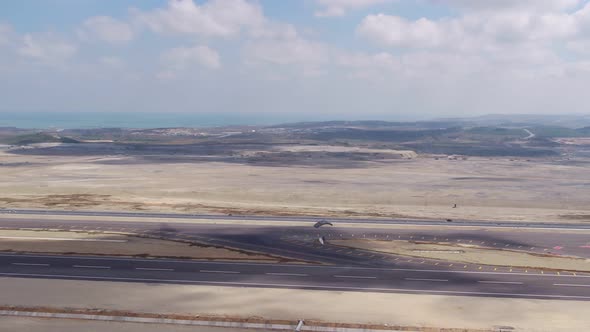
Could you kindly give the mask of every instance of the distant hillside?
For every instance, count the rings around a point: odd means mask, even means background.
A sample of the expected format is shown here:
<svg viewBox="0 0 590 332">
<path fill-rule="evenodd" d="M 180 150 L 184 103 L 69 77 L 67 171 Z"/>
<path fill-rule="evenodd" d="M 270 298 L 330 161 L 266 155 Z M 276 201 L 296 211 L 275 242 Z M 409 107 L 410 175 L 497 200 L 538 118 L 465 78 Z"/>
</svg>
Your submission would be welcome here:
<svg viewBox="0 0 590 332">
<path fill-rule="evenodd" d="M 25 145 L 39 143 L 78 143 L 78 141 L 67 137 L 61 137 L 45 133 L 40 132 L 38 133 L 23 134 L 4 138 L 0 141 L 5 144 L 16 145 Z"/>
<path fill-rule="evenodd" d="M 375 128 L 373 129 L 382 128 L 404 128 L 439 129 L 455 127 L 459 124 L 455 121 L 427 121 L 405 122 L 395 122 L 372 120 L 360 120 L 358 121 L 331 121 L 309 122 L 286 123 L 267 127 L 268 128 L 306 129 L 335 128 L 368 128 L 366 129 Z"/>
<path fill-rule="evenodd" d="M 281 124 L 268 127 L 269 128 L 303 129 L 334 128 L 403 128 L 432 129 L 438 129 L 456 127 L 487 127 L 492 128 L 496 127 L 507 128 L 553 127 L 558 128 L 581 129 L 579 128 L 590 127 L 590 114 L 582 115 L 571 114 L 557 115 L 517 114 L 491 114 L 474 117 L 456 118 L 445 118 L 423 121 L 400 122 L 382 121 L 377 120 L 371 121 L 326 121 L 312 122 L 314 121 Z M 493 134 L 491 131 L 487 134 Z"/>
<path fill-rule="evenodd" d="M 262 146 L 267 149 L 275 145 L 296 145 L 300 144 L 346 146 L 354 146 L 377 149 L 412 150 L 419 154 L 437 154 L 475 156 L 541 157 L 566 155 L 569 147 L 555 138 L 581 138 L 590 137 L 590 125 L 583 126 L 585 116 L 565 116 L 563 119 L 557 116 L 541 116 L 529 115 L 515 116 L 492 115 L 475 118 L 433 121 L 400 122 L 380 121 L 332 121 L 291 123 L 273 126 L 241 126 L 202 128 L 162 128 L 140 129 L 111 128 L 48 130 L 42 132 L 31 130 L 24 131 L 14 128 L 0 128 L 0 143 L 14 145 L 54 142 L 72 143 L 81 142 L 92 144 L 112 143 L 120 147 L 125 146 L 132 150 L 169 146 L 206 147 L 217 146 L 232 147 L 250 144 Z M 578 127 L 567 127 L 565 119 L 579 119 Z M 505 125 L 478 124 L 478 122 L 499 122 Z M 542 124 L 538 122 L 545 122 L 553 124 Z M 532 123 L 526 121 L 538 121 Z"/>
<path fill-rule="evenodd" d="M 420 139 L 435 138 L 439 137 L 443 135 L 460 131 L 461 128 L 454 127 L 456 128 L 441 129 L 403 130 L 374 130 L 352 129 L 330 130 L 322 131 L 309 135 L 308 138 L 322 141 L 338 139 L 373 141 L 386 142 L 400 142 L 411 141 Z"/>
<path fill-rule="evenodd" d="M 491 114 L 474 117 L 464 118 L 444 118 L 439 120 L 446 121 L 469 122 L 474 123 L 479 126 L 519 127 L 534 126 L 548 126 L 572 128 L 580 128 L 590 126 L 590 114 L 576 115 L 578 114 L 545 115 L 533 114 Z"/>
<path fill-rule="evenodd" d="M 522 137 L 524 133 L 522 129 L 509 128 L 497 127 L 472 127 L 474 128 L 467 129 L 465 133 L 484 135 L 498 135 L 503 136 Z"/>
<path fill-rule="evenodd" d="M 528 128 L 536 135 L 540 137 L 590 137 L 590 127 L 576 128 L 570 128 L 558 126 L 538 126 L 536 127 Z"/>
</svg>

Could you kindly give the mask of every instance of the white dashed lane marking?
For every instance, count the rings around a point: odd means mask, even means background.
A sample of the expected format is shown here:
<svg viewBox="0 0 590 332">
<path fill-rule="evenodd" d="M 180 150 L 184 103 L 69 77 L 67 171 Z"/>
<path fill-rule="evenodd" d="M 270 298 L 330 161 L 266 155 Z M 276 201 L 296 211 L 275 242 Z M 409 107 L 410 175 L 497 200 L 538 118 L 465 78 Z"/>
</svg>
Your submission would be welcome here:
<svg viewBox="0 0 590 332">
<path fill-rule="evenodd" d="M 12 265 L 23 266 L 49 266 L 49 264 L 39 263 L 12 263 Z"/>
<path fill-rule="evenodd" d="M 405 280 L 412 281 L 420 281 L 437 282 L 448 282 L 448 280 L 446 279 L 435 279 L 417 278 L 405 278 Z"/>
<path fill-rule="evenodd" d="M 103 269 L 109 269 L 112 267 L 107 266 L 103 266 L 85 265 L 73 265 L 74 268 L 86 268 Z"/>
<path fill-rule="evenodd" d="M 338 278 L 349 278 L 366 279 L 376 279 L 376 277 L 374 276 L 359 276 L 341 275 L 333 275 L 333 277 Z"/>
<path fill-rule="evenodd" d="M 524 284 L 521 282 L 503 281 L 478 281 L 478 283 L 491 284 Z"/>
<path fill-rule="evenodd" d="M 174 269 L 166 268 L 155 268 L 139 267 L 134 268 L 137 270 L 155 271 L 174 271 Z"/>
<path fill-rule="evenodd" d="M 590 287 L 590 284 L 553 284 L 553 286 L 557 286 L 572 287 Z"/>
<path fill-rule="evenodd" d="M 200 270 L 201 273 L 214 273 L 231 274 L 238 274 L 241 272 L 237 271 L 231 271 L 213 270 Z"/>
<path fill-rule="evenodd" d="M 266 275 L 283 276 L 297 276 L 301 277 L 310 276 L 307 274 L 289 273 L 265 273 Z"/>
</svg>

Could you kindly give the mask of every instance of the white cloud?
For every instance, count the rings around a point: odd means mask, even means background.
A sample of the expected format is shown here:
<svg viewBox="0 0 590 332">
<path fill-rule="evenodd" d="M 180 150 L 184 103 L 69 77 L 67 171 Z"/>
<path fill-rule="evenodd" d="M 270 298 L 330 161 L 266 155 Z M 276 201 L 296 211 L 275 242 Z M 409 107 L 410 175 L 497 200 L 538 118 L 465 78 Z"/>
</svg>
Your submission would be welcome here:
<svg viewBox="0 0 590 332">
<path fill-rule="evenodd" d="M 316 17 L 328 17 L 341 16 L 345 15 L 349 11 L 385 3 L 392 2 L 392 0 L 316 0 L 317 5 L 322 8 L 314 13 Z"/>
<path fill-rule="evenodd" d="M 242 50 L 243 61 L 250 69 L 254 68 L 257 77 L 265 78 L 269 80 L 284 80 L 288 78 L 301 78 L 314 79 L 325 75 L 331 58 L 335 55 L 335 49 L 327 44 L 306 38 L 299 34 L 293 25 L 268 22 L 256 31 L 252 31 L 252 40 L 246 42 Z"/>
<path fill-rule="evenodd" d="M 157 73 L 156 74 L 156 78 L 163 81 L 166 81 L 175 79 L 177 76 L 177 75 L 176 71 L 170 70 L 164 70 Z"/>
<path fill-rule="evenodd" d="M 465 10 L 474 11 L 523 11 L 534 12 L 557 11 L 570 10 L 582 3 L 582 0 L 429 0 L 433 3 L 449 6 Z"/>
<path fill-rule="evenodd" d="M 134 36 L 134 32 L 130 24 L 118 20 L 107 16 L 97 16 L 86 19 L 78 31 L 78 35 L 83 39 L 96 38 L 103 41 L 111 43 L 124 43 L 132 40 Z"/>
<path fill-rule="evenodd" d="M 571 51 L 580 55 L 590 55 L 590 39 L 585 39 L 587 40 L 574 40 L 570 41 L 566 44 L 566 48 Z"/>
<path fill-rule="evenodd" d="M 264 24 L 265 20 L 261 7 L 256 3 L 244 0 L 211 0 L 201 5 L 196 4 L 193 0 L 169 0 L 167 8 L 159 9 L 148 12 L 137 12 L 135 16 L 138 23 L 158 33 L 171 34 L 184 34 L 211 37 L 232 37 L 238 35 L 242 29 L 256 27 Z"/>
<path fill-rule="evenodd" d="M 267 21 L 263 24 L 259 25 L 255 27 L 250 30 L 250 37 L 257 39 L 292 39 L 297 38 L 299 34 L 294 26 L 290 24 L 279 23 L 271 21 Z"/>
<path fill-rule="evenodd" d="M 581 53 L 590 37 L 590 29 L 584 33 L 584 26 L 588 21 L 586 13 L 590 5 L 570 13 L 557 11 L 567 8 L 565 1 L 561 6 L 551 7 L 549 3 L 539 2 L 540 7 L 535 10 L 525 11 L 515 7 L 496 9 L 475 9 L 467 11 L 457 17 L 408 19 L 403 17 L 383 14 L 369 15 L 358 25 L 356 31 L 358 35 L 386 48 L 397 51 L 401 69 L 396 73 L 408 77 L 420 77 L 427 80 L 434 80 L 438 77 L 466 78 L 475 75 L 492 80 L 509 77 L 516 80 L 538 79 L 571 74 L 571 63 L 579 60 L 565 60 L 558 50 L 563 49 L 574 50 Z M 364 74 L 370 71 L 375 69 L 365 68 Z M 526 0 L 520 6 L 525 6 Z"/>
<path fill-rule="evenodd" d="M 327 46 L 321 43 L 307 40 L 299 37 L 283 39 L 278 40 L 274 39 L 251 42 L 245 47 L 245 53 L 249 61 L 258 62 L 264 62 L 281 65 L 289 65 L 293 64 L 302 65 L 318 65 L 328 61 L 329 51 Z"/>
<path fill-rule="evenodd" d="M 99 58 L 99 63 L 104 66 L 111 68 L 114 68 L 119 69 L 125 66 L 125 61 L 119 57 L 113 56 L 104 56 Z"/>
<path fill-rule="evenodd" d="M 210 37 L 231 38 L 241 35 L 244 41 L 242 51 L 244 56 L 243 63 L 254 65 L 300 66 L 300 74 L 307 77 L 313 77 L 324 73 L 318 67 L 327 62 L 329 51 L 325 44 L 309 40 L 300 35 L 296 28 L 291 24 L 271 20 L 264 15 L 262 8 L 257 1 L 241 0 L 209 0 L 199 4 L 192 0 L 173 0 L 168 2 L 167 7 L 146 12 L 136 11 L 134 15 L 135 23 L 139 26 L 143 26 L 157 33 L 168 34 L 177 34 L 201 37 Z M 157 77 L 164 79 L 170 79 L 177 76 L 177 68 L 189 61 L 200 61 L 202 65 L 212 68 L 220 67 L 219 55 L 192 48 L 179 48 L 168 52 L 161 57 L 167 64 L 167 69 L 160 72 Z"/>
<path fill-rule="evenodd" d="M 221 63 L 219 55 L 216 51 L 207 46 L 199 45 L 192 47 L 180 47 L 169 50 L 162 55 L 162 59 L 165 64 L 170 70 L 177 71 L 187 68 L 194 64 L 197 64 L 204 67 L 212 69 L 216 69 L 221 67 Z"/>
<path fill-rule="evenodd" d="M 9 44 L 11 41 L 13 37 L 13 30 L 11 26 L 7 24 L 0 23 L 0 46 Z"/>
<path fill-rule="evenodd" d="M 348 53 L 341 50 L 336 56 L 335 64 L 341 67 L 341 71 L 351 73 L 350 77 L 374 80 L 395 80 L 416 79 L 435 80 L 445 76 L 457 78 L 457 79 L 477 73 L 489 72 L 491 64 L 482 57 L 477 55 L 465 55 L 452 52 L 426 52 L 422 51 L 399 55 L 394 55 L 387 52 L 380 52 L 372 54 L 364 53 Z"/>
<path fill-rule="evenodd" d="M 577 23 L 574 16 L 565 14 L 555 14 L 551 13 L 539 15 L 522 12 L 507 12 L 493 15 L 481 15 L 467 16 L 457 23 L 461 24 L 466 31 L 467 38 L 475 38 L 479 36 L 492 41 L 501 42 L 524 42 L 528 41 L 537 42 L 543 42 L 558 38 L 566 38 L 577 34 Z"/>
<path fill-rule="evenodd" d="M 376 54 L 371 54 L 359 53 L 351 54 L 343 53 L 338 56 L 336 63 L 339 65 L 354 68 L 372 68 L 390 70 L 399 70 L 401 67 L 400 59 L 394 56 L 389 53 L 384 52 L 380 52 Z"/>
<path fill-rule="evenodd" d="M 44 64 L 53 65 L 63 64 L 65 61 L 74 56 L 77 51 L 77 47 L 75 45 L 68 42 L 51 33 L 45 33 L 41 34 L 25 34 L 22 38 L 22 44 L 18 49 L 18 53 L 23 56 L 34 60 Z"/>
<path fill-rule="evenodd" d="M 402 70 L 401 62 L 400 58 L 386 52 L 380 52 L 375 54 L 359 53 L 354 53 L 340 52 L 335 58 L 335 64 L 339 66 L 341 71 L 348 74 L 346 76 L 355 80 L 359 79 L 372 81 L 385 79 L 389 77 L 399 77 Z"/>
<path fill-rule="evenodd" d="M 171 0 L 152 10 L 132 10 L 127 20 L 98 16 L 80 20 L 79 29 L 60 35 L 49 33 L 18 34 L 8 25 L 0 24 L 0 84 L 4 84 L 2 101 L 12 100 L 12 105 L 30 104 L 41 109 L 44 105 L 69 106 L 55 95 L 77 96 L 80 109 L 85 105 L 117 107 L 155 110 L 169 108 L 195 110 L 195 101 L 183 97 L 190 93 L 198 95 L 199 106 L 205 104 L 212 109 L 237 109 L 254 112 L 279 109 L 283 112 L 332 112 L 341 116 L 381 116 L 397 110 L 401 113 L 441 116 L 444 111 L 451 112 L 551 112 L 557 110 L 586 110 L 587 88 L 590 84 L 590 4 L 581 8 L 580 0 L 405 0 L 404 9 L 425 8 L 437 2 L 449 16 L 428 15 L 438 11 L 430 7 L 424 19 L 390 12 L 366 16 L 356 28 L 356 34 L 377 44 L 376 51 L 361 52 L 356 46 L 365 47 L 355 41 L 346 40 L 354 28 L 347 19 L 312 30 L 296 19 L 290 24 L 264 15 L 261 0 Z M 387 0 L 306 0 L 318 16 L 333 16 L 385 7 Z M 146 32 L 154 32 L 137 42 L 130 43 L 121 54 L 105 52 L 105 45 L 77 42 L 99 40 L 111 43 L 125 43 Z M 21 98 L 19 90 L 40 83 L 35 95 L 47 94 L 45 98 Z M 58 65 L 69 64 L 61 68 L 34 66 L 30 63 Z M 217 51 L 204 45 L 218 45 L 224 56 L 223 61 Z M 234 92 L 231 99 L 225 94 L 228 90 Z M 156 76 L 160 81 L 146 78 Z"/>
<path fill-rule="evenodd" d="M 539 47 L 549 47 L 552 42 L 561 42 L 579 38 L 585 39 L 590 38 L 590 3 L 583 8 L 572 13 L 543 11 L 543 12 L 513 10 L 493 11 L 480 11 L 466 12 L 463 16 L 438 19 L 421 18 L 416 20 L 411 20 L 398 16 L 382 14 L 367 15 L 357 27 L 357 34 L 383 46 L 413 48 L 439 48 L 479 52 L 497 49 L 510 44 L 535 44 Z M 531 2 L 525 2 L 532 6 Z"/>
<path fill-rule="evenodd" d="M 455 52 L 432 52 L 422 51 L 403 55 L 400 57 L 401 67 L 405 76 L 410 77 L 418 77 L 428 79 L 435 81 L 443 77 L 451 78 L 459 80 L 464 77 L 468 77 L 474 74 L 488 74 L 492 71 L 490 62 L 481 55 L 460 54 Z"/>
<path fill-rule="evenodd" d="M 366 16 L 357 29 L 358 34 L 378 43 L 386 45 L 405 47 L 436 47 L 442 45 L 452 37 L 453 32 L 452 25 L 447 21 L 443 21 L 437 22 L 424 18 L 413 21 L 408 20 L 402 17 L 382 14 Z M 457 31 L 454 33 L 461 33 L 461 31 Z"/>
</svg>

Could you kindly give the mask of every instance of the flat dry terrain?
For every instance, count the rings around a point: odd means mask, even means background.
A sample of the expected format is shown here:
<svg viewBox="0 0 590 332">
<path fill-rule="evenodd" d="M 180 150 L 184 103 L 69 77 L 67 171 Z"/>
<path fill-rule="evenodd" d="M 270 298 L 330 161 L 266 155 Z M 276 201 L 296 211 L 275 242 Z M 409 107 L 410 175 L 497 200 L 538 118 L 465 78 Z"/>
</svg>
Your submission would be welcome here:
<svg viewBox="0 0 590 332">
<path fill-rule="evenodd" d="M 241 251 L 204 245 L 192 245 L 188 243 L 132 236 L 121 234 L 111 234 L 76 232 L 33 231 L 11 230 L 0 230 L 0 252 L 25 252 L 63 254 L 81 254 L 123 256 L 158 257 L 165 257 L 210 260 L 235 261 L 249 261 L 271 263 L 278 263 L 280 259 L 262 254 L 247 253 Z"/>
<path fill-rule="evenodd" d="M 334 216 L 414 217 L 466 219 L 555 221 L 564 220 L 590 220 L 588 163 L 563 163 L 546 159 L 512 160 L 505 158 L 470 158 L 466 160 L 436 159 L 422 155 L 412 159 L 397 158 L 361 162 L 324 165 L 319 159 L 315 165 L 292 166 L 288 163 L 268 165 L 243 162 L 208 162 L 203 160 L 192 162 L 172 156 L 161 161 L 145 160 L 132 156 L 90 155 L 74 156 L 22 155 L 0 150 L 0 208 L 40 208 L 106 210 L 133 210 L 292 215 L 299 214 Z M 391 155 L 399 156 L 399 152 L 391 150 Z"/>
<path fill-rule="evenodd" d="M 537 268 L 559 270 L 578 271 L 582 271 L 586 272 L 590 271 L 590 260 L 586 259 L 561 256 L 532 254 L 510 250 L 492 249 L 462 244 L 440 243 L 419 243 L 407 241 L 395 241 L 361 240 L 353 239 L 355 240 L 330 240 L 330 244 L 351 248 L 355 248 L 412 257 L 416 257 L 441 260 L 450 262 L 491 265 L 516 267 L 525 268 Z"/>
<path fill-rule="evenodd" d="M 16 331 L 23 332 L 69 332 L 92 331 L 127 332 L 252 332 L 252 329 L 234 329 L 210 327 L 181 326 L 177 325 L 167 325 L 153 324 L 118 322 L 88 321 L 72 319 L 54 319 L 40 318 L 20 317 L 0 316 L 0 332 L 12 332 Z M 270 332 L 273 330 L 257 330 L 263 332 Z"/>
</svg>

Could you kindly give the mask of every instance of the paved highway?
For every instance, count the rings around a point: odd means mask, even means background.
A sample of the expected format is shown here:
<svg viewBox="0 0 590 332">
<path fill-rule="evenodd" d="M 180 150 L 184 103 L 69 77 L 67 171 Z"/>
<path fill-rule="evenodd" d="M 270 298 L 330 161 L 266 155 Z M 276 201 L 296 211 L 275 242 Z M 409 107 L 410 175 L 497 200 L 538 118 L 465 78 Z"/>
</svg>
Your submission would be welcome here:
<svg viewBox="0 0 590 332">
<path fill-rule="evenodd" d="M 471 244 L 485 247 L 523 251 L 542 254 L 547 253 L 578 256 L 590 258 L 590 234 L 586 231 L 564 231 L 556 232 L 536 229 L 518 231 L 502 229 L 490 229 L 481 227 L 461 228 L 439 226 L 435 228 L 411 227 L 371 228 L 342 226 L 335 222 L 335 227 L 325 226 L 317 230 L 310 225 L 305 227 L 284 225 L 272 226 L 242 224 L 238 226 L 227 223 L 212 224 L 206 223 L 188 223 L 162 222 L 135 222 L 106 220 L 77 220 L 43 219 L 33 216 L 29 218 L 12 218 L 5 215 L 0 221 L 0 228 L 31 228 L 77 230 L 119 231 L 197 241 L 271 253 L 283 256 L 326 263 L 361 264 L 386 264 L 386 259 L 391 256 L 380 256 L 374 253 L 369 254 L 360 250 L 347 250 L 332 246 L 321 246 L 316 239 L 324 235 L 326 239 L 357 238 L 388 240 L 437 241 Z"/>
<path fill-rule="evenodd" d="M 1 254 L 0 259 L 0 276 L 8 277 L 114 281 L 123 282 L 166 283 L 249 287 L 268 287 L 306 289 L 337 291 L 355 291 L 421 293 L 455 295 L 590 300 L 590 275 L 561 275 L 460 271 L 446 271 L 423 269 L 389 268 L 366 268 L 335 266 L 240 263 L 205 262 L 174 260 L 36 255 Z"/>
<path fill-rule="evenodd" d="M 0 209 L 0 214 L 8 214 L 70 216 L 93 216 L 116 217 L 123 217 L 185 219 L 211 219 L 234 220 L 245 220 L 258 221 L 262 220 L 300 222 L 315 222 L 322 219 L 335 223 L 342 222 L 364 224 L 420 225 L 430 225 L 435 226 L 448 225 L 450 221 L 444 220 L 432 220 L 372 218 L 373 219 L 361 218 L 348 218 L 293 216 L 271 216 L 237 215 L 191 214 L 165 213 L 145 212 L 125 212 L 103 211 L 68 211 L 29 209 Z M 586 223 L 536 222 L 498 221 L 456 220 L 451 222 L 453 226 L 464 226 L 469 227 L 478 226 L 491 228 L 498 227 L 567 229 L 586 229 L 590 230 L 590 225 Z"/>
<path fill-rule="evenodd" d="M 26 217 L 22 211 L 18 217 L 4 216 L 0 219 L 0 228 L 18 228 L 119 231 L 227 246 L 313 262 L 313 265 L 203 262 L 160 259 L 143 259 L 108 257 L 84 257 L 5 254 L 0 256 L 0 277 L 20 277 L 177 283 L 240 286 L 277 287 L 331 290 L 425 293 L 485 296 L 508 296 L 534 298 L 557 298 L 579 300 L 590 300 L 590 274 L 574 272 L 452 263 L 433 260 L 388 255 L 327 245 L 322 247 L 316 239 L 322 235 L 328 239 L 361 238 L 457 242 L 495 248 L 530 252 L 574 255 L 590 258 L 590 234 L 585 231 L 561 230 L 557 232 L 537 228 L 515 231 L 483 227 L 438 227 L 402 227 L 372 228 L 365 221 L 354 227 L 340 226 L 334 219 L 335 227 L 325 226 L 317 230 L 310 226 L 294 226 L 278 222 L 275 226 L 222 223 L 217 224 L 205 223 L 168 222 L 162 223 L 145 221 L 137 222 L 116 221 L 106 217 L 102 220 L 44 219 L 36 216 L 40 211 Z M 316 221 L 315 217 L 299 220 Z M 229 218 L 219 215 L 220 220 Z"/>
</svg>

